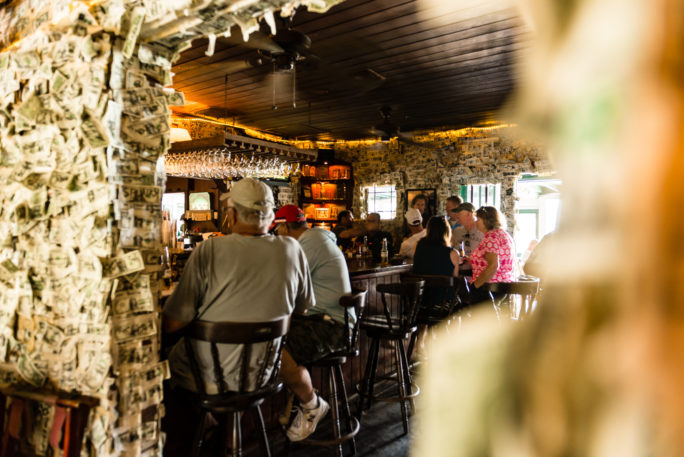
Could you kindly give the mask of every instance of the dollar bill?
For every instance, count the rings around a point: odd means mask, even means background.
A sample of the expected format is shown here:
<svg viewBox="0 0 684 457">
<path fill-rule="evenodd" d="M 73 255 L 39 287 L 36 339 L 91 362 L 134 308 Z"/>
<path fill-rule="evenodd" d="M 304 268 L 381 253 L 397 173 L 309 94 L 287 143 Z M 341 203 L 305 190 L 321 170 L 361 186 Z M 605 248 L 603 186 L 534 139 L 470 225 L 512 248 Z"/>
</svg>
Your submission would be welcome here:
<svg viewBox="0 0 684 457">
<path fill-rule="evenodd" d="M 40 97 L 34 93 L 26 100 L 20 105 L 16 108 L 16 112 L 25 120 L 30 123 L 35 123 L 37 118 L 38 114 L 43 108 Z"/>
<path fill-rule="evenodd" d="M 132 314 L 155 311 L 155 304 L 150 288 L 146 289 L 140 289 L 136 291 L 128 291 L 117 293 L 113 303 L 113 311 L 116 316 L 126 316 Z"/>
<path fill-rule="evenodd" d="M 161 187 L 157 186 L 120 186 L 118 189 L 118 198 L 123 201 L 129 203 L 137 203 L 160 204 L 162 191 Z"/>
<path fill-rule="evenodd" d="M 138 49 L 138 58 L 143 63 L 160 66 L 170 70 L 173 63 L 177 59 L 179 55 L 176 50 L 167 48 L 159 45 L 147 44 L 141 44 Z"/>
<path fill-rule="evenodd" d="M 166 101 L 169 106 L 181 106 L 185 105 L 185 100 L 184 95 L 182 92 L 166 90 L 164 93 Z"/>
<path fill-rule="evenodd" d="M 87 114 L 84 117 L 80 127 L 86 141 L 91 148 L 98 148 L 107 146 L 109 142 L 109 138 L 105 129 L 99 121 L 93 114 L 86 111 Z"/>
<path fill-rule="evenodd" d="M 32 51 L 27 51 L 23 52 L 18 52 L 11 55 L 13 59 L 15 64 L 19 70 L 35 70 L 40 66 L 41 62 L 40 56 L 36 52 Z"/>
<path fill-rule="evenodd" d="M 164 96 L 162 88 L 145 88 L 141 89 L 121 89 L 112 91 L 115 100 L 124 106 L 124 112 L 128 112 L 131 107 L 139 105 L 148 105 L 153 104 L 155 100 Z"/>
<path fill-rule="evenodd" d="M 111 259 L 104 264 L 103 271 L 106 278 L 115 278 L 137 272 L 145 268 L 142 255 L 140 251 L 136 250 Z"/>
<path fill-rule="evenodd" d="M 126 109 L 126 115 L 136 119 L 143 118 L 148 118 L 158 116 L 168 116 L 170 112 L 167 103 L 158 99 L 149 104 L 145 105 L 138 105 L 128 106 Z"/>
<path fill-rule="evenodd" d="M 131 12 L 129 23 L 129 28 L 127 32 L 125 41 L 122 50 L 124 57 L 128 59 L 132 56 L 136 45 L 137 39 L 143 24 L 145 17 L 145 8 L 142 6 L 136 6 Z"/>
<path fill-rule="evenodd" d="M 145 339 L 141 340 L 133 340 L 115 344 L 116 359 L 116 365 L 118 369 L 138 367 L 148 365 L 152 363 L 156 363 L 158 355 L 157 348 L 157 343 L 155 339 Z"/>
<path fill-rule="evenodd" d="M 137 229 L 121 229 L 120 234 L 119 243 L 121 247 L 131 249 L 149 249 L 160 248 L 162 244 L 161 241 L 161 232 L 158 228 L 154 230 L 144 229 Z"/>
<path fill-rule="evenodd" d="M 132 119 L 124 118 L 122 124 L 122 131 L 126 133 L 127 136 L 136 140 L 144 140 L 150 137 L 158 136 L 169 133 L 168 117 L 164 115 L 165 116 L 158 116 L 142 119 Z"/>
<path fill-rule="evenodd" d="M 17 370 L 21 378 L 30 384 L 36 387 L 41 387 L 44 383 L 46 379 L 46 375 L 40 372 L 36 366 L 26 353 L 22 353 L 19 357 L 17 364 Z"/>
<path fill-rule="evenodd" d="M 122 318 L 118 317 L 114 319 L 114 331 L 113 333 L 115 338 L 119 341 L 123 341 L 135 338 L 156 336 L 157 332 L 156 322 L 157 318 L 155 314 L 149 313 L 144 315 Z"/>
</svg>

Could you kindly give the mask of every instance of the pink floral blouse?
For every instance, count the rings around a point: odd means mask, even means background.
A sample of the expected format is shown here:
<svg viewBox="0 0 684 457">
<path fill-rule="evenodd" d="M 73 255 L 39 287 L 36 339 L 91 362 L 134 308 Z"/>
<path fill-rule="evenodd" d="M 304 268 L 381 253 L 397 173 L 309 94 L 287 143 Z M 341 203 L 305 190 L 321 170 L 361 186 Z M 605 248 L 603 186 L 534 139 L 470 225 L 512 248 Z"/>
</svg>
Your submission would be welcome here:
<svg viewBox="0 0 684 457">
<path fill-rule="evenodd" d="M 513 282 L 515 279 L 513 269 L 515 258 L 515 249 L 513 240 L 505 230 L 501 229 L 495 229 L 487 232 L 478 246 L 472 253 L 470 259 L 473 272 L 473 281 L 484 271 L 487 266 L 487 262 L 485 258 L 485 253 L 489 252 L 498 254 L 498 268 L 496 272 L 489 282 Z"/>
</svg>

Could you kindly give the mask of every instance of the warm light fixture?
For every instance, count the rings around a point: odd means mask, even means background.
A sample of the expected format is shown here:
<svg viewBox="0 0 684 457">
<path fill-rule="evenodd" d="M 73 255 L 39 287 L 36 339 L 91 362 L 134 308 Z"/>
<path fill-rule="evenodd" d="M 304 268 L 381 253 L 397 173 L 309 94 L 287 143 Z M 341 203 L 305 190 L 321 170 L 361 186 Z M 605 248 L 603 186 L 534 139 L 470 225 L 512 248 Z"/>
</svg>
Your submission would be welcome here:
<svg viewBox="0 0 684 457">
<path fill-rule="evenodd" d="M 192 140 L 192 139 L 187 129 L 181 128 L 171 128 L 170 135 L 170 143 L 188 141 Z"/>
</svg>

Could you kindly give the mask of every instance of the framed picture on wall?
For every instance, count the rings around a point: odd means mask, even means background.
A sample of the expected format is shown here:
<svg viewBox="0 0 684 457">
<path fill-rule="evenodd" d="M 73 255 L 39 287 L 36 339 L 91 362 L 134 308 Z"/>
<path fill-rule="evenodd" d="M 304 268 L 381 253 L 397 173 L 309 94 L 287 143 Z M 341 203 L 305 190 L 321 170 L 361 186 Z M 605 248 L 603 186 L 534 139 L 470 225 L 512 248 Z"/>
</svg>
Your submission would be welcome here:
<svg viewBox="0 0 684 457">
<path fill-rule="evenodd" d="M 436 188 L 432 188 L 430 189 L 407 189 L 406 208 L 407 209 L 412 206 L 416 197 L 423 196 L 425 197 L 426 201 L 425 207 L 422 212 L 424 223 L 425 225 L 429 217 L 436 214 L 437 212 Z"/>
</svg>

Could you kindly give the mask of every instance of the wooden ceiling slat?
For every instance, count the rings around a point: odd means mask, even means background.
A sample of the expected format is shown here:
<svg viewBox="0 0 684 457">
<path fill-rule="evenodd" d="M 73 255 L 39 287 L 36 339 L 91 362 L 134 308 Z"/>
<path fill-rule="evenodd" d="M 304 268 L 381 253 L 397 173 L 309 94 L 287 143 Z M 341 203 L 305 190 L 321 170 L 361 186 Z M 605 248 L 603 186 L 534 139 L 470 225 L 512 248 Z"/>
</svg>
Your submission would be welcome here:
<svg viewBox="0 0 684 457">
<path fill-rule="evenodd" d="M 394 106 L 391 121 L 402 128 L 426 128 L 432 126 L 460 126 L 489 117 L 508 97 L 515 85 L 514 53 L 523 48 L 530 36 L 515 11 L 501 2 L 480 2 L 467 9 L 455 9 L 438 14 L 448 3 L 425 9 L 425 2 L 414 0 L 347 0 L 323 15 L 299 11 L 295 17 L 293 28 L 311 36 L 312 51 L 320 57 L 319 69 L 309 67 L 306 61 L 298 65 L 297 110 L 289 107 L 289 90 L 279 90 L 277 100 L 279 110 L 271 110 L 272 97 L 268 64 L 229 75 L 225 87 L 225 72 L 206 63 L 258 56 L 258 51 L 218 41 L 216 55 L 210 59 L 203 56 L 207 40 L 200 40 L 180 58 L 181 65 L 174 66 L 174 88 L 185 92 L 186 99 L 224 109 L 222 116 L 234 117 L 237 122 L 282 135 L 315 138 L 323 130 L 332 132 L 332 136 L 349 138 L 370 136 L 370 128 L 383 122 L 377 112 L 382 103 Z M 383 86 L 377 87 L 370 81 L 353 82 L 352 74 L 370 68 L 387 78 Z"/>
</svg>

